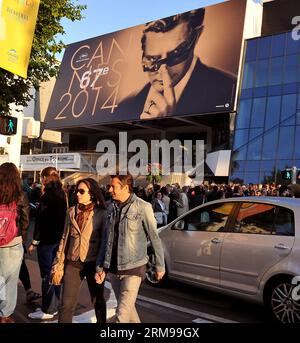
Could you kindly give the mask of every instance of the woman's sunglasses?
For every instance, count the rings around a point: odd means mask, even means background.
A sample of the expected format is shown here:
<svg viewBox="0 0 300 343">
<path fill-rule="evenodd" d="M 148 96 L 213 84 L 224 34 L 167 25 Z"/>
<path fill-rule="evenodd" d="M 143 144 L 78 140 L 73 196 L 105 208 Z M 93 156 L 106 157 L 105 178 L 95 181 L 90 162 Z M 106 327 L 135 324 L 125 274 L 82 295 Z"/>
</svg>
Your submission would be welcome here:
<svg viewBox="0 0 300 343">
<path fill-rule="evenodd" d="M 76 194 L 79 193 L 82 195 L 86 193 L 89 193 L 89 190 L 79 189 L 77 189 L 76 192 Z"/>
</svg>

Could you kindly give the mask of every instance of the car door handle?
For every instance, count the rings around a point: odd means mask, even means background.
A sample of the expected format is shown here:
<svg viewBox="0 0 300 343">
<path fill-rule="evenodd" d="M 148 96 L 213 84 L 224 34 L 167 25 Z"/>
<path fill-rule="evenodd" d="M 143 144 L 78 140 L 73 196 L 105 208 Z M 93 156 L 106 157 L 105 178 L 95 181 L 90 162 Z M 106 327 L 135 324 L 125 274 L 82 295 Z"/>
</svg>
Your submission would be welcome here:
<svg viewBox="0 0 300 343">
<path fill-rule="evenodd" d="M 276 245 L 275 244 L 274 248 L 282 250 L 291 249 L 289 247 L 281 243 L 280 243 Z"/>
<path fill-rule="evenodd" d="M 215 238 L 211 240 L 211 242 L 217 244 L 222 243 L 222 240 L 218 239 L 219 238 Z"/>
</svg>

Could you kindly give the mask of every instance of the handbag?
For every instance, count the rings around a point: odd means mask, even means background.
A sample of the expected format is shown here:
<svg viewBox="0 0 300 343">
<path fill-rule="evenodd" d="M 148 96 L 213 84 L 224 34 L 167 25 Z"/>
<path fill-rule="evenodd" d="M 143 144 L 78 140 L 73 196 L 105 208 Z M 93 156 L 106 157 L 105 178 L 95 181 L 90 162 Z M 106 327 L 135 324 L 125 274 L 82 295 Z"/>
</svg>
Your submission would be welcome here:
<svg viewBox="0 0 300 343">
<path fill-rule="evenodd" d="M 51 273 L 50 279 L 50 283 L 57 286 L 62 284 L 62 280 L 64 275 L 64 271 L 65 263 L 64 264 L 65 258 L 65 251 L 69 235 L 70 228 L 68 225 L 68 228 L 65 239 L 62 251 L 58 259 L 58 261 L 56 264 L 55 272 Z"/>
<path fill-rule="evenodd" d="M 163 224 L 163 213 L 161 212 L 154 212 L 154 215 L 157 222 L 157 224 Z"/>
</svg>

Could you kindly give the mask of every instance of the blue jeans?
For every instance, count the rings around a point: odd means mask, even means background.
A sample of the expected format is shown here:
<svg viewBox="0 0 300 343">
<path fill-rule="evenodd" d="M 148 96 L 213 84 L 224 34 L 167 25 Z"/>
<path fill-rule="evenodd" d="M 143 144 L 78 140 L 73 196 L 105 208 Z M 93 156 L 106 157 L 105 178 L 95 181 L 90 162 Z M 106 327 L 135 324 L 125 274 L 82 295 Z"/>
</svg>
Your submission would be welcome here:
<svg viewBox="0 0 300 343">
<path fill-rule="evenodd" d="M 58 248 L 58 244 L 48 245 L 42 244 L 37 247 L 38 262 L 40 268 L 40 272 L 42 280 L 42 306 L 41 308 L 43 312 L 48 314 L 52 314 L 58 311 L 58 308 L 60 296 L 61 286 L 55 286 L 50 284 L 50 278 L 52 265 Z"/>
<path fill-rule="evenodd" d="M 132 275 L 118 275 L 111 273 L 109 274 L 112 287 L 114 291 L 117 301 L 117 307 L 115 317 L 113 321 L 117 323 L 140 323 L 140 319 L 138 314 L 136 310 L 135 304 L 142 278 L 138 276 Z"/>
<path fill-rule="evenodd" d="M 0 317 L 7 317 L 11 315 L 14 311 L 16 305 L 17 299 L 17 288 L 19 276 L 19 273 L 23 256 L 23 249 L 22 242 L 16 245 L 11 247 L 0 248 Z"/>
</svg>

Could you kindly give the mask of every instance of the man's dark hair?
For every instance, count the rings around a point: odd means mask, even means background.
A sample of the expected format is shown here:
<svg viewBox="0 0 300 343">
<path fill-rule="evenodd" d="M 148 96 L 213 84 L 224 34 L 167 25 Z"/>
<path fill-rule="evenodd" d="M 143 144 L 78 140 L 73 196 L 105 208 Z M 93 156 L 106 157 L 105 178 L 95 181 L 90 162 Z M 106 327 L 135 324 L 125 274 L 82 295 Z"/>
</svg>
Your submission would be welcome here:
<svg viewBox="0 0 300 343">
<path fill-rule="evenodd" d="M 118 178 L 120 182 L 121 182 L 123 186 L 128 186 L 130 194 L 131 193 L 133 193 L 133 178 L 131 174 L 123 175 L 116 174 L 111 176 L 112 180 L 114 178 Z"/>
<path fill-rule="evenodd" d="M 145 32 L 166 32 L 171 30 L 175 27 L 182 22 L 188 22 L 191 32 L 192 32 L 202 25 L 204 18 L 205 12 L 205 8 L 198 9 L 168 17 L 146 23 L 146 27 L 145 27 L 141 41 L 142 45 L 142 50 L 144 51 L 146 40 Z"/>
</svg>

